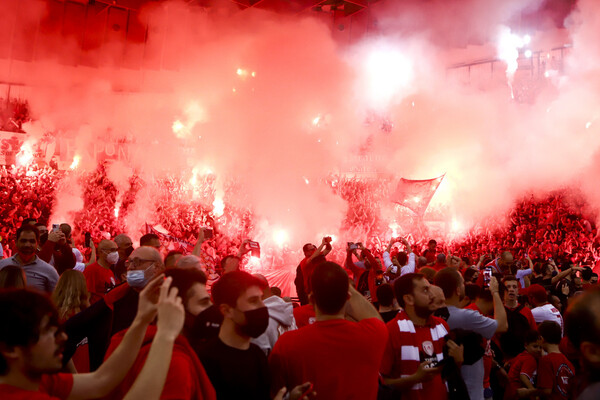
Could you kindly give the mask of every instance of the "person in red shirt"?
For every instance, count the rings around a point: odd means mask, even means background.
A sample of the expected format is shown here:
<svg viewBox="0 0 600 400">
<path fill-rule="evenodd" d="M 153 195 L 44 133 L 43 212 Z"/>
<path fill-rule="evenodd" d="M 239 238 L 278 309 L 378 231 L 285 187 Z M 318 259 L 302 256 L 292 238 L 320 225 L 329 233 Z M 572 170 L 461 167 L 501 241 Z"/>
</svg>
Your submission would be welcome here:
<svg viewBox="0 0 600 400">
<path fill-rule="evenodd" d="M 109 291 L 117 284 L 113 272 L 110 268 L 112 265 L 116 264 L 119 258 L 118 247 L 115 242 L 108 240 L 101 240 L 98 246 L 97 261 L 87 266 L 83 272 L 85 277 L 88 290 L 90 294 L 90 303 L 92 304 L 103 298 L 105 294 Z"/>
<path fill-rule="evenodd" d="M 184 312 L 174 290 L 169 292 L 170 280 L 165 281 L 163 274 L 150 283 L 141 294 L 136 318 L 117 349 L 95 372 L 78 374 L 58 373 L 62 368 L 62 348 L 67 338 L 60 328 L 57 311 L 49 298 L 39 293 L 23 289 L 0 291 L 0 320 L 4 322 L 0 327 L 0 398 L 6 400 L 92 399 L 101 398 L 109 394 L 124 377 L 136 358 L 147 327 L 157 314 L 157 305 L 152 301 L 160 287 L 158 311 L 159 315 L 158 344 L 152 348 L 148 366 L 139 376 L 140 381 L 126 399 L 135 398 L 151 399 L 152 392 L 161 390 L 166 376 L 165 361 L 170 358 L 174 339 L 182 328 Z"/>
<path fill-rule="evenodd" d="M 539 325 L 538 330 L 543 340 L 542 346 L 548 354 L 544 356 L 540 359 L 538 371 L 538 388 L 545 399 L 556 400 L 565 400 L 569 398 L 570 388 L 575 369 L 573 365 L 559 349 L 559 345 L 561 340 L 562 329 L 556 322 L 550 321 L 544 321 Z"/>
<path fill-rule="evenodd" d="M 163 399 L 216 399 L 216 393 L 203 367 L 182 331 L 175 339 L 172 357 L 168 366 L 167 380 L 159 396 Z M 181 299 L 185 313 L 184 325 L 190 326 L 193 321 L 195 315 L 210 305 L 206 288 L 206 276 L 201 270 L 172 268 L 165 271 L 165 275 L 172 281 L 172 286 L 181 295 Z M 150 325 L 147 330 L 142 347 L 131 369 L 123 380 L 107 399 L 122 399 L 129 391 L 147 362 L 152 343 L 158 334 L 158 325 Z M 109 358 L 123 339 L 127 330 L 123 330 L 114 335 L 106 354 Z"/>
<path fill-rule="evenodd" d="M 422 256 L 426 258 L 428 267 L 429 266 L 433 266 L 436 262 L 437 248 L 437 242 L 433 239 L 431 239 L 428 243 L 428 247 L 422 254 Z"/>
<path fill-rule="evenodd" d="M 393 387 L 400 392 L 403 399 L 416 400 L 426 399 L 431 400 L 448 398 L 447 388 L 441 376 L 441 367 L 436 365 L 444 359 L 444 338 L 449 331 L 447 323 L 442 319 L 432 315 L 437 308 L 436 299 L 429 283 L 422 274 L 412 273 L 402 276 L 394 282 L 394 289 L 397 301 L 403 309 L 395 318 L 386 324 L 389 335 L 380 370 L 385 384 Z M 454 342 L 448 341 L 449 352 L 457 362 L 462 362 L 462 347 L 457 346 Z"/>
<path fill-rule="evenodd" d="M 541 339 L 537 331 L 530 331 L 527 335 L 525 341 L 525 350 L 513 359 L 508 375 L 508 385 L 505 392 L 504 399 L 509 400 L 537 395 L 537 389 L 535 388 L 538 366 L 538 361 L 542 354 L 542 348 Z"/>
<path fill-rule="evenodd" d="M 353 398 L 368 400 L 377 399 L 378 383 L 378 372 L 387 339 L 387 330 L 379 314 L 369 301 L 349 285 L 349 277 L 340 265 L 332 262 L 326 262 L 317 266 L 312 276 L 312 292 L 309 297 L 315 309 L 316 322 L 299 330 L 286 332 L 277 341 L 269 357 L 269 363 L 272 379 L 272 395 L 282 386 L 293 387 L 308 381 L 313 383 L 313 387 L 319 398 L 332 400 Z"/>
<path fill-rule="evenodd" d="M 314 307 L 312 304 L 309 304 L 294 308 L 293 312 L 295 321 L 298 328 L 313 324 L 316 320 L 316 316 Z"/>
</svg>

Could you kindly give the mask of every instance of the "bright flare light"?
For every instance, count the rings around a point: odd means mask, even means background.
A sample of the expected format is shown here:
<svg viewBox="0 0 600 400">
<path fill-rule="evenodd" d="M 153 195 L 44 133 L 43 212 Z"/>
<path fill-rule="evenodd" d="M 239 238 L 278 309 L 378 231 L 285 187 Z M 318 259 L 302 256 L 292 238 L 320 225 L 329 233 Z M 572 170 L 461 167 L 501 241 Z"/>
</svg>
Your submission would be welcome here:
<svg viewBox="0 0 600 400">
<path fill-rule="evenodd" d="M 499 58 L 507 64 L 506 74 L 511 91 L 511 95 L 514 99 L 514 94 L 512 90 L 512 85 L 515 73 L 518 67 L 519 49 L 523 48 L 526 44 L 530 43 L 531 39 L 529 35 L 521 37 L 511 32 L 510 28 L 501 25 L 497 47 L 497 54 Z"/>
<path fill-rule="evenodd" d="M 321 118 L 321 116 L 317 116 L 317 117 L 313 119 L 312 123 L 314 126 L 318 126 Z"/>
<path fill-rule="evenodd" d="M 116 202 L 115 206 L 114 213 L 115 218 L 118 218 L 119 216 L 120 206 L 121 206 L 120 202 Z"/>
<path fill-rule="evenodd" d="M 587 122 L 586 125 L 586 129 L 589 129 L 591 127 L 592 123 L 591 121 L 589 122 Z"/>
<path fill-rule="evenodd" d="M 287 243 L 288 239 L 288 235 L 286 231 L 282 230 L 278 230 L 273 233 L 273 238 L 276 243 L 279 247 L 283 247 L 284 244 Z"/>
<path fill-rule="evenodd" d="M 29 164 L 33 159 L 34 158 L 33 147 L 32 149 L 33 144 L 31 142 L 27 141 L 26 140 L 21 147 L 19 152 L 16 156 L 16 160 L 17 166 L 25 166 Z"/>
<path fill-rule="evenodd" d="M 414 196 L 412 200 L 416 203 L 419 203 L 421 200 L 422 199 L 418 196 Z"/>
<path fill-rule="evenodd" d="M 218 217 L 224 214 L 224 203 L 222 199 L 220 198 L 215 198 L 215 200 L 213 202 L 213 214 Z"/>
<path fill-rule="evenodd" d="M 524 51 L 526 52 L 524 53 L 526 58 L 531 58 L 532 56 L 532 51 L 528 49 L 529 50 Z"/>
<path fill-rule="evenodd" d="M 392 237 L 397 237 L 399 233 L 398 230 L 400 227 L 398 223 L 394 221 L 387 226 L 391 229 L 392 229 Z"/>
<path fill-rule="evenodd" d="M 73 170 L 77 168 L 79 164 L 81 157 L 79 155 L 75 155 L 73 159 L 71 166 L 70 164 L 70 169 Z"/>
<path fill-rule="evenodd" d="M 369 102 L 370 106 L 381 109 L 387 107 L 397 96 L 406 94 L 414 77 L 414 69 L 411 60 L 397 48 L 390 45 L 381 45 L 371 50 L 364 59 L 363 69 L 366 86 L 365 94 Z"/>
</svg>

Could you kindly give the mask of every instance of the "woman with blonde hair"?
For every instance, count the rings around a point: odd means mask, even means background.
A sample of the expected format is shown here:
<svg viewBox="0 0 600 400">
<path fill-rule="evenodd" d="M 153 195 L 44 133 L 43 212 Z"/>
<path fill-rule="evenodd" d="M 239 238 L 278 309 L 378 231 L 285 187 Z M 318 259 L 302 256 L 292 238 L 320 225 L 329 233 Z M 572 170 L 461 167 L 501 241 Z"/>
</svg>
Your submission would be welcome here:
<svg viewBox="0 0 600 400">
<path fill-rule="evenodd" d="M 65 321 L 89 306 L 89 296 L 84 275 L 80 272 L 75 270 L 66 270 L 61 275 L 53 293 L 52 298 L 58 310 L 61 321 Z"/>
</svg>

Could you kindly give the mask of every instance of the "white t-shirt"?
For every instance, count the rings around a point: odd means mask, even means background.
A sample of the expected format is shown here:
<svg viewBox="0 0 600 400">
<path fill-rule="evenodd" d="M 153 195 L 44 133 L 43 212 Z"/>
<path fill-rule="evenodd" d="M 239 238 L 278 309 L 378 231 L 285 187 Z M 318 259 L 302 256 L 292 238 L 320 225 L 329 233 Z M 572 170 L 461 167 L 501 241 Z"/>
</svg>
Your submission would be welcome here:
<svg viewBox="0 0 600 400">
<path fill-rule="evenodd" d="M 560 313 L 553 305 L 548 303 L 542 306 L 536 307 L 531 310 L 533 316 L 536 323 L 539 324 L 545 321 L 553 321 L 559 324 L 563 331 L 563 319 Z"/>
</svg>

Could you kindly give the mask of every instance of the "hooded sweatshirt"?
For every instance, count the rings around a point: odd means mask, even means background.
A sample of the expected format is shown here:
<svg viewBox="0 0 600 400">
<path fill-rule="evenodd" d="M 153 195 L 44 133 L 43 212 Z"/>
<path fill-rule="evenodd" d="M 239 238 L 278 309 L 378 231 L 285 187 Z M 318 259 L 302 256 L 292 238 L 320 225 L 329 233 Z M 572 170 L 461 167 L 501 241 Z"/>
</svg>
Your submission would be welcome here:
<svg viewBox="0 0 600 400">
<path fill-rule="evenodd" d="M 185 400 L 189 399 L 200 400 L 216 400 L 216 393 L 201 363 L 185 338 L 180 334 L 175 341 L 169 369 L 160 399 L 172 399 Z M 121 383 L 106 399 L 122 399 L 133 385 L 144 365 L 157 329 L 155 325 L 149 325 L 142 346 L 133 365 Z M 114 335 L 106 354 L 106 359 L 114 352 L 123 339 L 126 329 Z"/>
<path fill-rule="evenodd" d="M 264 304 L 268 308 L 269 314 L 269 324 L 266 330 L 262 335 L 255 339 L 252 339 L 251 342 L 257 345 L 264 351 L 267 357 L 281 334 L 288 331 L 297 329 L 293 313 L 293 304 L 286 302 L 281 298 L 273 295 L 264 300 Z"/>
</svg>

